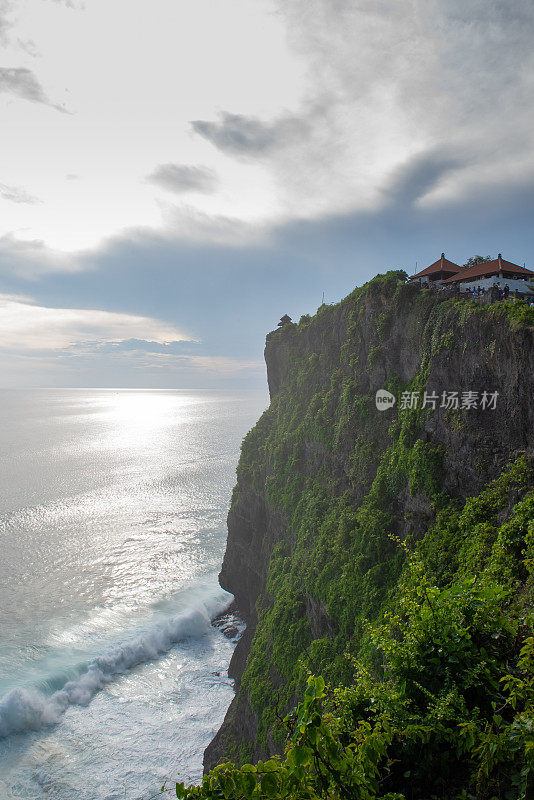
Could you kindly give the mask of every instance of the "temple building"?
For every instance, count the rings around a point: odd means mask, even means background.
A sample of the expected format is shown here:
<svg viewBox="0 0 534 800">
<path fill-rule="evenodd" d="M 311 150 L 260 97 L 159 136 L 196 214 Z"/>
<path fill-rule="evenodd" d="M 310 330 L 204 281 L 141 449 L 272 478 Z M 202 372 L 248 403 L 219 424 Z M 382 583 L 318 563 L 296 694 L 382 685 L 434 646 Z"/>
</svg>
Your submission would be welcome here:
<svg viewBox="0 0 534 800">
<path fill-rule="evenodd" d="M 440 259 L 424 269 L 410 277 L 410 280 L 416 280 L 423 284 L 434 283 L 440 284 L 460 272 L 462 268 L 458 265 L 446 259 L 443 252 Z"/>
<path fill-rule="evenodd" d="M 443 252 L 440 259 L 409 278 L 427 285 L 433 284 L 451 288 L 455 287 L 462 292 L 472 291 L 479 288 L 485 291 L 497 284 L 502 288 L 507 284 L 511 293 L 518 293 L 525 296 L 529 296 L 534 293 L 534 272 L 526 268 L 503 259 L 501 254 L 495 259 L 477 264 L 468 268 L 460 266 L 446 259 Z"/>
<path fill-rule="evenodd" d="M 507 284 L 511 293 L 518 292 L 523 295 L 529 295 L 534 292 L 534 272 L 526 268 L 503 259 L 500 253 L 496 259 L 478 264 L 466 269 L 462 269 L 455 275 L 448 278 L 443 282 L 444 286 L 456 285 L 463 293 L 479 287 L 485 291 L 497 283 L 503 288 Z"/>
</svg>

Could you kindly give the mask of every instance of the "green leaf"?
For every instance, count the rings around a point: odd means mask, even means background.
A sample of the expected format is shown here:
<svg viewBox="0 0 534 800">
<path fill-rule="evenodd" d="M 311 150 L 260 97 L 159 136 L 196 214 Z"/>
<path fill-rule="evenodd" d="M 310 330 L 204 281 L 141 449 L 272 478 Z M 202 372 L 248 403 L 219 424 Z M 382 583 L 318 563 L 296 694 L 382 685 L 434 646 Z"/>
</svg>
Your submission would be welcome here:
<svg viewBox="0 0 534 800">
<path fill-rule="evenodd" d="M 301 766 L 309 763 L 311 755 L 311 751 L 308 749 L 301 746 L 297 745 L 290 750 L 288 754 L 287 761 L 292 765 L 297 766 Z"/>
<path fill-rule="evenodd" d="M 272 798 L 276 797 L 278 790 L 278 782 L 276 774 L 272 772 L 270 772 L 262 776 L 261 781 L 261 788 L 265 795 Z"/>
<path fill-rule="evenodd" d="M 235 791 L 235 783 L 232 775 L 228 774 L 219 774 L 218 777 L 219 783 L 225 797 L 231 799 Z"/>
<path fill-rule="evenodd" d="M 242 781 L 243 793 L 247 798 L 251 796 L 257 784 L 256 780 L 252 772 L 241 772 Z"/>
</svg>

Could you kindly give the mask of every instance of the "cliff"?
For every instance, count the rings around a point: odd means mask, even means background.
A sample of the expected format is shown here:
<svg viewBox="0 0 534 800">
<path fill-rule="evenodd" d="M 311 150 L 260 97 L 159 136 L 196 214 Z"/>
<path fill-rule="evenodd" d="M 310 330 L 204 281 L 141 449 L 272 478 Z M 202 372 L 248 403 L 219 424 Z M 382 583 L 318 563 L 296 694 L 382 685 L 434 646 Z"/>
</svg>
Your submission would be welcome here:
<svg viewBox="0 0 534 800">
<path fill-rule="evenodd" d="M 206 770 L 229 757 L 239 763 L 282 752 L 284 735 L 278 721 L 302 696 L 302 665 L 340 686 L 352 683 L 355 658 L 369 658 L 368 622 L 382 618 L 406 569 L 406 552 L 418 552 L 437 587 L 445 587 L 456 577 L 504 570 L 501 544 L 506 530 L 517 523 L 520 506 L 525 538 L 532 493 L 534 442 L 534 313 L 504 303 L 485 307 L 405 283 L 397 272 L 377 277 L 335 306 L 322 306 L 316 315 L 268 334 L 265 350 L 271 405 L 244 440 L 228 522 L 228 541 L 220 578 L 221 585 L 235 595 L 237 607 L 247 623 L 247 632 L 236 648 L 229 672 L 236 682 L 236 694 L 221 729 L 205 753 Z M 530 610 L 532 593 L 525 573 L 514 575 L 516 597 Z M 374 393 L 385 388 L 398 399 L 392 408 L 377 410 Z M 525 541 L 506 550 L 506 558 L 519 564 Z M 403 408 L 402 393 L 418 398 L 417 406 Z"/>
</svg>

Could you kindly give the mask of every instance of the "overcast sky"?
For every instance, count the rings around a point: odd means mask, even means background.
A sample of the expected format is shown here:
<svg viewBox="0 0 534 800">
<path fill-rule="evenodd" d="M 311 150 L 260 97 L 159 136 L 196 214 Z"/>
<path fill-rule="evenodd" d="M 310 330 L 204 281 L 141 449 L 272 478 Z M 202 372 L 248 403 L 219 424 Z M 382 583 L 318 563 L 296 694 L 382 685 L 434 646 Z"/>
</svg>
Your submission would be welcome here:
<svg viewBox="0 0 534 800">
<path fill-rule="evenodd" d="M 497 255 L 533 268 L 534 3 L 525 0 L 150 0 L 0 0 L 0 386 L 138 386 L 202 388 L 264 386 L 263 338 L 283 314 L 313 313 L 322 300 L 335 302 L 369 277 L 388 268 L 426 266 L 443 252 L 459 264 L 475 253 Z"/>
</svg>

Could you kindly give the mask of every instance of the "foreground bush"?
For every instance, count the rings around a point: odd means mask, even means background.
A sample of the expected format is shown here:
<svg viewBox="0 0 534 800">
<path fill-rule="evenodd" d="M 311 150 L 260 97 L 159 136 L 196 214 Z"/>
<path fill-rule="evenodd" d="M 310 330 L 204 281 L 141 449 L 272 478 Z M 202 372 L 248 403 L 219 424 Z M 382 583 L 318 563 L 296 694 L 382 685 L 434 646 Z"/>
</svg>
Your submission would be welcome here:
<svg viewBox="0 0 534 800">
<path fill-rule="evenodd" d="M 355 663 L 354 685 L 341 688 L 327 687 L 322 677 L 308 676 L 304 697 L 297 709 L 284 720 L 288 733 L 284 756 L 239 767 L 229 763 L 218 766 L 196 787 L 175 786 L 176 796 L 188 800 L 195 798 L 276 798 L 280 800 L 303 800 L 317 798 L 343 798 L 358 800 L 429 800 L 433 799 L 524 800 L 534 797 L 534 638 L 530 621 L 508 588 L 486 575 L 457 581 L 441 590 L 425 578 L 422 562 L 410 555 L 405 576 L 396 595 L 393 611 L 384 615 L 380 625 L 368 626 L 369 650 L 374 653 L 374 664 Z"/>
</svg>

